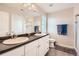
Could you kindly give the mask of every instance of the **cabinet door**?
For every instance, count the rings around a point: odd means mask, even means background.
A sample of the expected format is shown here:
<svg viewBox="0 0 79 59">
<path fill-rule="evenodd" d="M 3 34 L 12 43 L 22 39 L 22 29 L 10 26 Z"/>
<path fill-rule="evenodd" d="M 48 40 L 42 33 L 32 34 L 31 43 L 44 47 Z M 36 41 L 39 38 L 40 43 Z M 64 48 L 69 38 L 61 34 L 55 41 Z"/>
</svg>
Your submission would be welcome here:
<svg viewBox="0 0 79 59">
<path fill-rule="evenodd" d="M 45 47 L 44 48 L 44 55 L 48 52 L 49 48 L 49 36 L 47 36 L 43 38 L 45 46 L 44 44 Z"/>
<path fill-rule="evenodd" d="M 39 49 L 38 53 L 39 51 L 39 56 L 44 56 L 44 46 L 45 48 L 44 44 L 45 45 L 42 37 L 41 39 L 40 37 L 39 42 Z"/>
<path fill-rule="evenodd" d="M 37 40 L 35 41 L 34 41 L 30 43 L 25 45 L 25 55 L 28 56 L 37 56 L 38 54 L 38 40 Z"/>
<path fill-rule="evenodd" d="M 17 48 L 13 50 L 7 52 L 1 55 L 2 56 L 24 56 L 24 46 Z"/>
<path fill-rule="evenodd" d="M 44 37 L 40 39 L 39 40 L 39 56 L 43 56 L 48 52 L 49 48 L 49 40 L 47 35 L 46 37 Z"/>
</svg>

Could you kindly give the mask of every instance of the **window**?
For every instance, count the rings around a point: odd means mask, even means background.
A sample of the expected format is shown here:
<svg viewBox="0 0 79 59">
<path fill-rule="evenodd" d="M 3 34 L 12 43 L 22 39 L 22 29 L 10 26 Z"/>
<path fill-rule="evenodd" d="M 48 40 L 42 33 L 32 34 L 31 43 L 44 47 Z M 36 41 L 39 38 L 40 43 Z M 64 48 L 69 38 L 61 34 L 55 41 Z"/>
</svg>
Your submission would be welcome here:
<svg viewBox="0 0 79 59">
<path fill-rule="evenodd" d="M 46 16 L 42 16 L 42 33 L 46 33 Z"/>
<path fill-rule="evenodd" d="M 57 23 L 55 19 L 53 17 L 49 17 L 48 22 L 48 33 L 52 33 L 56 34 L 57 33 L 57 29 L 56 24 Z"/>
</svg>

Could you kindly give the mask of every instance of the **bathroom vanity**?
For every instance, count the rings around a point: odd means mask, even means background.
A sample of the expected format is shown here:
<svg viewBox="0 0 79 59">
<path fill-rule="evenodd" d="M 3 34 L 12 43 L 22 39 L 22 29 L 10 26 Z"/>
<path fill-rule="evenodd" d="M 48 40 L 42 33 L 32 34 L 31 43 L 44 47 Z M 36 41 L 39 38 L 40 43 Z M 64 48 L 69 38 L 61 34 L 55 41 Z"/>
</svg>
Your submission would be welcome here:
<svg viewBox="0 0 79 59">
<path fill-rule="evenodd" d="M 48 34 L 44 35 L 40 36 L 42 35 L 36 35 L 30 36 L 28 41 L 22 43 L 16 44 L 6 44 L 0 43 L 0 55 L 3 56 L 43 56 L 48 52 L 49 48 L 49 35 Z"/>
<path fill-rule="evenodd" d="M 21 37 L 17 37 L 17 39 L 13 38 L 15 39 L 12 39 L 9 37 L 7 37 L 11 35 L 12 37 L 14 34 L 17 35 L 28 33 L 30 33 L 34 32 L 34 26 L 39 25 L 39 30 L 41 26 L 40 23 L 41 25 L 41 21 L 38 22 L 38 18 L 37 18 L 37 22 L 33 21 L 36 19 L 35 17 L 28 17 L 27 21 L 23 16 L 23 15 L 18 12 L 13 13 L 15 12 L 10 12 L 10 13 L 5 11 L 4 13 L 4 11 L 0 11 L 0 20 L 1 18 L 0 22 L 0 26 L 1 24 L 0 29 L 0 55 L 3 56 L 44 56 L 47 52 L 49 49 L 49 37 L 48 39 L 49 35 L 47 34 L 43 35 L 39 35 L 38 33 L 38 35 L 26 36 L 24 34 L 23 38 Z M 4 36 L 8 36 L 5 38 L 10 38 L 10 39 L 6 39 L 6 41 L 3 39 L 5 39 Z M 14 43 L 18 43 L 19 44 L 16 44 Z M 28 36 L 29 39 L 27 39 Z M 19 43 L 20 41 L 22 43 Z M 5 23 L 6 21 L 6 25 Z"/>
</svg>

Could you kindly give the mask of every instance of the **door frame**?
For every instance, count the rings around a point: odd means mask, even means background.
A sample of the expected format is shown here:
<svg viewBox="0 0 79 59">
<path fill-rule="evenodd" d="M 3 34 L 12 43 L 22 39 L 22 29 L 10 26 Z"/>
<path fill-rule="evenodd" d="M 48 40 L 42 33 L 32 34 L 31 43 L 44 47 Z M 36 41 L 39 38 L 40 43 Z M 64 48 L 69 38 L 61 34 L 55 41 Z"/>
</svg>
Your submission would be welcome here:
<svg viewBox="0 0 79 59">
<path fill-rule="evenodd" d="M 77 39 L 78 31 L 77 33 L 78 29 L 78 21 L 77 17 L 79 17 L 79 14 L 77 14 L 75 20 L 75 48 L 77 48 L 78 50 L 77 44 L 77 40 L 78 38 Z"/>
</svg>

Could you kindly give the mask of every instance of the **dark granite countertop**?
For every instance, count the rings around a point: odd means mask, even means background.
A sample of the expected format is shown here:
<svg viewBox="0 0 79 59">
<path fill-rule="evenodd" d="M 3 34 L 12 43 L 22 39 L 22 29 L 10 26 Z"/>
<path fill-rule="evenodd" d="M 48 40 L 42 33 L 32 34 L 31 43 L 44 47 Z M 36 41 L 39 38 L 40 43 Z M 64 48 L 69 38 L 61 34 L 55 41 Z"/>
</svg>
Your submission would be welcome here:
<svg viewBox="0 0 79 59">
<path fill-rule="evenodd" d="M 46 35 L 40 36 L 36 36 L 34 35 L 29 37 L 29 40 L 27 42 L 16 44 L 11 45 L 3 44 L 1 39 L 0 42 L 0 54 L 2 54 L 9 51 L 19 47 L 29 43 L 38 39 L 48 35 L 47 33 Z"/>
</svg>

